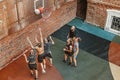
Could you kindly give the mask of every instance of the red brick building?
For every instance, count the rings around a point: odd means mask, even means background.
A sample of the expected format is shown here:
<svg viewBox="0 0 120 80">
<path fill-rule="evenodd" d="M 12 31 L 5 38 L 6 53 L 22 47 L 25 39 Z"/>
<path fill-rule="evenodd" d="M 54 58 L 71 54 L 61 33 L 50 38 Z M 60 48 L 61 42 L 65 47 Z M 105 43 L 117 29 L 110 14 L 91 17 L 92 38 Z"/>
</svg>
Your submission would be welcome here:
<svg viewBox="0 0 120 80">
<path fill-rule="evenodd" d="M 87 0 L 87 10 L 86 21 L 90 23 L 101 27 L 102 28 L 104 28 L 107 18 L 107 9 L 109 9 L 120 10 L 120 1 L 118 0 Z"/>
</svg>

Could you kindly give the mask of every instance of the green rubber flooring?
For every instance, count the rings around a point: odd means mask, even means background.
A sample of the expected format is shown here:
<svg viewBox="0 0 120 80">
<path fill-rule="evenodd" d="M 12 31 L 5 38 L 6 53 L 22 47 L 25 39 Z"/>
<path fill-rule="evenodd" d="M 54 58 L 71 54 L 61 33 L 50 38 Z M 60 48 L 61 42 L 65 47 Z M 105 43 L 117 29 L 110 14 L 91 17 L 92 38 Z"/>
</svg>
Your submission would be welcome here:
<svg viewBox="0 0 120 80">
<path fill-rule="evenodd" d="M 99 57 L 108 61 L 108 55 L 109 45 L 111 41 L 104 39 L 95 35 L 89 33 L 85 31 L 81 30 L 77 28 L 76 30 L 77 34 L 77 36 L 81 37 L 82 41 L 80 43 L 80 48 L 84 50 L 89 53 Z M 66 38 L 68 31 L 69 33 L 70 26 L 68 25 L 63 26 L 61 29 L 60 29 L 57 31 L 53 33 L 53 36 L 65 42 L 66 42 L 67 38 L 67 36 Z"/>
<path fill-rule="evenodd" d="M 55 45 L 52 46 L 53 62 L 55 66 L 61 74 L 63 76 L 64 80 L 114 80 L 111 73 L 109 66 L 109 63 L 105 60 L 91 54 L 81 49 L 79 53 L 77 58 L 78 64 L 79 65 L 75 68 L 70 66 L 66 63 L 64 63 L 62 62 L 64 53 L 63 50 L 64 45 L 65 47 L 65 43 L 64 41 L 54 37 Z"/>
<path fill-rule="evenodd" d="M 82 21 L 80 18 L 76 18 L 74 19 L 66 25 L 52 34 L 53 38 L 54 38 L 55 44 L 56 45 L 52 46 L 53 60 L 55 66 L 61 74 L 63 76 L 64 80 L 114 80 L 112 75 L 111 72 L 108 59 L 108 52 L 111 41 L 118 42 L 119 42 L 120 38 L 115 35 L 111 33 L 105 31 L 101 29 L 96 26 L 92 25 Z M 78 64 L 79 65 L 75 68 L 71 66 L 68 65 L 68 63 L 64 63 L 62 62 L 64 55 L 63 49 L 66 43 L 67 38 L 67 34 L 71 28 L 69 27 L 73 25 L 74 25 L 78 28 L 76 30 L 78 38 L 79 37 L 81 37 L 82 41 L 80 43 L 80 51 L 77 58 Z"/>
</svg>

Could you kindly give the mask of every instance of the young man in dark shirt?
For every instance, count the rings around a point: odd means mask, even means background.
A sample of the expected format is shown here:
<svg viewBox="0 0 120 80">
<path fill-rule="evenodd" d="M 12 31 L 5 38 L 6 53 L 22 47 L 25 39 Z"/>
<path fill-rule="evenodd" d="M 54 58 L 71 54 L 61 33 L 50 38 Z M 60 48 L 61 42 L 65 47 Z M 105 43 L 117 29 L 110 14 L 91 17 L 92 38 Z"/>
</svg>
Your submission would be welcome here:
<svg viewBox="0 0 120 80">
<path fill-rule="evenodd" d="M 26 61 L 28 64 L 28 66 L 30 70 L 32 76 L 34 76 L 34 71 L 35 73 L 35 80 L 38 80 L 38 73 L 36 61 L 36 49 L 32 49 L 30 52 L 29 56 L 27 58 L 26 54 L 23 54 L 23 56 L 24 56 Z"/>
<path fill-rule="evenodd" d="M 73 64 L 72 63 L 73 50 L 73 45 L 72 47 L 73 43 L 72 40 L 69 38 L 67 41 L 67 43 L 64 49 L 63 50 L 65 54 L 64 53 L 64 58 L 63 62 L 66 62 L 69 56 L 70 60 L 69 65 Z"/>
<path fill-rule="evenodd" d="M 40 43 L 37 38 L 36 36 L 35 38 L 37 45 L 35 47 L 33 46 L 31 40 L 30 42 L 29 36 L 27 39 L 32 48 L 35 48 L 37 50 L 38 54 L 38 58 L 37 58 L 39 63 L 40 63 L 42 69 L 42 73 L 46 73 L 45 69 L 46 65 L 44 54 L 44 46 L 43 39 L 42 35 L 41 28 L 39 28 L 40 36 Z"/>
<path fill-rule="evenodd" d="M 50 66 L 52 66 L 52 54 L 50 48 L 52 44 L 53 46 L 54 42 L 51 36 L 49 36 L 49 37 L 44 39 L 44 54 L 46 59 L 48 57 L 50 62 Z"/>
<path fill-rule="evenodd" d="M 69 33 L 68 34 L 67 38 L 74 39 L 72 38 L 76 37 L 76 33 L 75 26 L 72 26 L 70 29 Z"/>
</svg>

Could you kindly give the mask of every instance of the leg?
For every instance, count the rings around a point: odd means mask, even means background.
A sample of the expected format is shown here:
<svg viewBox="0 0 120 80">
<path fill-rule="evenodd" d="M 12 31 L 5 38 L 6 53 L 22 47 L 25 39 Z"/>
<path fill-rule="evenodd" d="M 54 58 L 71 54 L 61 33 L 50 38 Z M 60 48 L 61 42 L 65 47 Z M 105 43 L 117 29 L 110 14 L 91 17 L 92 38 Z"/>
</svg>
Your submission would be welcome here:
<svg viewBox="0 0 120 80">
<path fill-rule="evenodd" d="M 76 58 L 73 58 L 74 64 L 74 66 L 77 66 L 77 63 Z"/>
<path fill-rule="evenodd" d="M 34 70 L 33 72 L 34 68 L 34 65 L 32 64 L 28 64 L 30 71 L 31 75 L 34 76 Z"/>
<path fill-rule="evenodd" d="M 68 57 L 67 54 L 64 54 L 64 59 L 66 62 Z"/>
<path fill-rule="evenodd" d="M 34 76 L 34 71 L 32 70 L 30 70 L 32 76 Z"/>
<path fill-rule="evenodd" d="M 77 64 L 77 59 L 76 61 L 77 55 L 79 53 L 75 53 L 73 57 L 74 65 L 76 68 Z"/>
<path fill-rule="evenodd" d="M 38 80 L 38 70 L 35 70 L 35 79 Z"/>
<path fill-rule="evenodd" d="M 43 68 L 46 69 L 46 62 L 44 58 L 43 61 Z"/>
<path fill-rule="evenodd" d="M 40 63 L 42 69 L 42 73 L 46 73 L 45 69 L 44 71 L 43 63 Z"/>
<path fill-rule="evenodd" d="M 50 63 L 53 64 L 52 59 L 51 57 L 50 59 Z"/>
<path fill-rule="evenodd" d="M 73 64 L 72 63 L 72 56 L 70 56 L 70 60 L 69 65 Z"/>
<path fill-rule="evenodd" d="M 50 59 L 50 66 L 52 66 L 52 58 L 48 58 Z"/>
<path fill-rule="evenodd" d="M 50 65 L 51 67 L 53 63 L 52 60 L 52 56 L 50 52 L 48 55 L 50 63 Z"/>
</svg>

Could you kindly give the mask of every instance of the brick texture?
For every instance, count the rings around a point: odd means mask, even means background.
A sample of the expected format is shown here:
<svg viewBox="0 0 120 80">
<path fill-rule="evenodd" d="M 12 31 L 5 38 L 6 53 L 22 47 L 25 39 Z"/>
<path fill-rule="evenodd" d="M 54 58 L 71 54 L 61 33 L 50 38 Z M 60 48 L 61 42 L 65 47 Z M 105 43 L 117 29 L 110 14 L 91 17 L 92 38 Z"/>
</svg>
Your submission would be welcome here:
<svg viewBox="0 0 120 80">
<path fill-rule="evenodd" d="M 51 16 L 47 19 L 42 18 L 31 24 L 27 26 L 23 29 L 19 31 L 15 32 L 17 33 L 10 34 L 10 35 L 5 37 L 0 40 L 0 69 L 1 69 L 11 62 L 15 60 L 14 59 L 19 55 L 22 54 L 22 53 L 24 50 L 29 48 L 30 47 L 27 41 L 26 42 L 26 37 L 29 36 L 31 41 L 32 41 L 35 46 L 35 42 L 34 37 L 35 35 L 39 35 L 38 27 L 39 29 L 39 26 L 42 30 L 43 36 L 46 37 L 51 34 L 70 21 L 74 18 L 76 17 L 76 7 L 77 2 L 75 1 L 73 2 L 64 3 L 64 5 L 63 5 L 58 9 L 56 11 L 52 12 Z M 22 13 L 21 11 L 21 13 L 21 21 L 23 16 Z M 13 21 L 14 23 L 14 20 Z"/>
<path fill-rule="evenodd" d="M 5 5 L 7 4 L 4 2 L 0 2 L 0 39 L 8 35 L 7 22 L 7 10 Z"/>
<path fill-rule="evenodd" d="M 87 9 L 87 11 L 86 22 L 99 26 L 102 28 L 104 28 L 106 22 L 107 16 L 107 9 L 111 9 L 120 10 L 120 1 L 118 0 L 88 0 Z"/>
<path fill-rule="evenodd" d="M 8 29 L 8 34 L 10 34 L 18 31 L 23 28 L 27 26 L 31 23 L 36 21 L 41 18 L 41 15 L 36 15 L 34 14 L 34 10 L 33 3 L 34 5 L 34 0 L 6 0 L 7 4 L 6 7 L 7 5 L 8 19 L 8 25 L 7 23 Z M 40 6 L 40 4 L 37 5 Z"/>
</svg>

